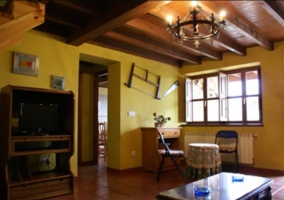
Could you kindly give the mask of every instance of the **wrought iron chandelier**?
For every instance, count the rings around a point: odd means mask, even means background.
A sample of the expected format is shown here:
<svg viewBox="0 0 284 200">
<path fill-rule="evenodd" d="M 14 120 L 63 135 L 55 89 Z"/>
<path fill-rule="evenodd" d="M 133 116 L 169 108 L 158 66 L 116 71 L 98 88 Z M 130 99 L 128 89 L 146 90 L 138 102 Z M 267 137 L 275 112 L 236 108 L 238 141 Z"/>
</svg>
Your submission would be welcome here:
<svg viewBox="0 0 284 200">
<path fill-rule="evenodd" d="M 178 16 L 176 23 L 172 23 L 172 17 L 170 16 L 167 17 L 168 24 L 167 25 L 167 30 L 169 33 L 173 33 L 174 36 L 178 38 L 180 42 L 185 41 L 193 41 L 197 49 L 200 44 L 200 40 L 211 39 L 214 37 L 218 37 L 220 33 L 220 27 L 225 28 L 226 22 L 224 18 L 226 14 L 225 11 L 221 11 L 220 16 L 220 20 L 217 24 L 213 13 L 211 14 L 204 12 L 201 7 L 197 1 L 192 1 L 189 10 L 189 14 L 182 21 Z M 207 30 L 201 33 L 199 30 L 200 27 L 206 27 L 201 30 Z"/>
</svg>

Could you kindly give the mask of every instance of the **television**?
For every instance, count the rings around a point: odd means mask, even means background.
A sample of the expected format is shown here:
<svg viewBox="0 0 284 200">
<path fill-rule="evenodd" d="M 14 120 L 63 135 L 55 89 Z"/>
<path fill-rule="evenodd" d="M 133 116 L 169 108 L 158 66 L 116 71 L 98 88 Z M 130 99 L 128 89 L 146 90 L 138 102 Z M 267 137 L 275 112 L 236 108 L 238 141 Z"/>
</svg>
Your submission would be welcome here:
<svg viewBox="0 0 284 200">
<path fill-rule="evenodd" d="M 57 132 L 59 129 L 59 110 L 60 106 L 56 104 L 52 104 L 32 103 L 21 103 L 20 108 L 19 124 L 18 128 L 20 132 L 26 133 L 30 133 L 51 134 Z"/>
</svg>

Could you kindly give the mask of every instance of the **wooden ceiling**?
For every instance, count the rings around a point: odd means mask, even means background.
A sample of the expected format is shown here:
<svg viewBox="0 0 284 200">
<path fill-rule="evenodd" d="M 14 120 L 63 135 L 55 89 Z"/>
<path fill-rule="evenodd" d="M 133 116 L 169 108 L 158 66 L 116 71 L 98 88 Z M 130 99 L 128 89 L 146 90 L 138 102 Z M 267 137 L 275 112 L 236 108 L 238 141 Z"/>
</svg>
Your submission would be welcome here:
<svg viewBox="0 0 284 200">
<path fill-rule="evenodd" d="M 127 53 L 169 64 L 178 67 L 182 67 L 183 63 L 202 64 L 203 59 L 222 60 L 223 53 L 232 52 L 241 57 L 247 55 L 247 48 L 255 46 L 260 46 L 268 51 L 273 51 L 275 42 L 284 40 L 284 1 L 267 0 L 257 1 L 200 1 L 203 10 L 214 14 L 218 20 L 218 13 L 223 9 L 227 11 L 226 20 L 227 24 L 226 29 L 222 29 L 220 36 L 212 41 L 208 40 L 201 41 L 201 45 L 197 49 L 192 42 L 180 42 L 166 31 L 166 15 L 171 14 L 175 17 L 180 16 L 181 19 L 188 14 L 190 1 L 157 1 L 135 0 L 38 0 L 45 5 L 45 18 L 44 23 L 34 28 L 34 29 L 62 36 L 67 38 L 67 43 L 71 45 L 78 46 L 84 43 L 88 43 Z"/>
</svg>

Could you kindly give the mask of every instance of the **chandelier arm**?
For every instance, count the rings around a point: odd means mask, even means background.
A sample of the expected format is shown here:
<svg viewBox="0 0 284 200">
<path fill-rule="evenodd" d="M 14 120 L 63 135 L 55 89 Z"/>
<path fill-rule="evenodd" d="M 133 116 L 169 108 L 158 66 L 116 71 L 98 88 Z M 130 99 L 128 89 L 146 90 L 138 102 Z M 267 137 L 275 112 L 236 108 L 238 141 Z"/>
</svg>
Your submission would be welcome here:
<svg viewBox="0 0 284 200">
<path fill-rule="evenodd" d="M 207 24 L 212 25 L 212 22 L 207 20 L 196 20 L 196 23 L 199 24 Z M 186 21 L 182 22 L 179 22 L 179 26 L 181 27 L 189 24 L 194 24 L 194 22 L 192 21 Z M 217 25 L 218 27 L 220 26 L 216 23 L 214 23 L 215 28 Z"/>
<path fill-rule="evenodd" d="M 183 26 L 193 24 L 195 23 L 192 21 L 178 22 L 178 25 L 173 27 L 173 34 L 177 37 L 183 40 L 187 41 L 202 40 L 207 39 L 211 37 L 213 37 L 219 34 L 220 30 L 220 28 L 218 24 L 216 22 L 212 27 L 212 22 L 207 20 L 196 20 L 196 23 L 199 24 L 206 24 L 210 25 L 212 30 L 209 34 L 202 36 L 195 36 L 197 35 L 189 36 L 184 36 L 186 35 L 181 36 L 180 33 L 180 28 Z"/>
<path fill-rule="evenodd" d="M 180 24 L 180 19 L 178 15 L 177 20 L 177 26 L 174 26 L 173 32 L 174 30 L 174 35 L 176 35 L 174 29 L 177 28 L 177 35 L 178 33 L 177 37 L 180 38 L 180 29 L 181 25 Z"/>
</svg>

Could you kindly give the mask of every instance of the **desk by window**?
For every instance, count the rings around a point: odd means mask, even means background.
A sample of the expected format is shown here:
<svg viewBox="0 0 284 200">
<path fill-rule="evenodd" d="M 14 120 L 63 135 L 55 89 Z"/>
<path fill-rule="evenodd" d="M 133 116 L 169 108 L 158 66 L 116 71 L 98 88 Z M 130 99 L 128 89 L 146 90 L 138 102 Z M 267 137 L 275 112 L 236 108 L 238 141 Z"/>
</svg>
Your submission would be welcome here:
<svg viewBox="0 0 284 200">
<path fill-rule="evenodd" d="M 164 149 L 163 145 L 160 143 L 157 128 L 153 127 L 141 127 L 142 133 L 142 166 L 145 171 L 149 171 L 157 173 L 160 165 L 161 159 L 161 157 L 158 152 L 159 149 Z M 166 142 L 172 150 L 180 149 L 179 145 L 180 143 L 180 133 L 181 127 L 164 127 L 159 129 L 161 131 Z M 176 169 L 176 168 L 171 159 L 167 158 L 165 161 L 163 169 L 165 171 L 169 170 Z M 176 161 L 179 163 L 179 160 Z"/>
<path fill-rule="evenodd" d="M 222 172 L 218 174 L 211 176 L 207 178 L 208 185 L 211 189 L 210 195 L 210 199 L 215 200 L 247 200 L 254 199 L 271 200 L 271 185 L 273 181 L 272 179 L 255 176 L 248 175 L 244 175 L 244 182 L 233 182 L 232 179 L 233 173 Z M 194 191 L 194 186 L 203 186 L 205 178 L 195 182 L 187 184 L 183 186 L 162 192 L 155 197 L 160 200 L 180 200 L 178 199 L 187 200 L 194 200 L 196 199 Z"/>
<path fill-rule="evenodd" d="M 186 175 L 188 178 L 201 179 L 221 172 L 222 171 L 220 154 L 219 151 L 219 146 L 215 144 L 203 143 L 190 143 L 189 145 L 187 158 L 186 159 Z"/>
</svg>

